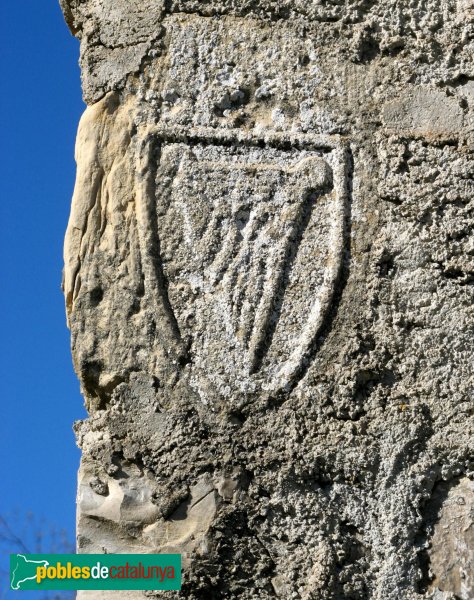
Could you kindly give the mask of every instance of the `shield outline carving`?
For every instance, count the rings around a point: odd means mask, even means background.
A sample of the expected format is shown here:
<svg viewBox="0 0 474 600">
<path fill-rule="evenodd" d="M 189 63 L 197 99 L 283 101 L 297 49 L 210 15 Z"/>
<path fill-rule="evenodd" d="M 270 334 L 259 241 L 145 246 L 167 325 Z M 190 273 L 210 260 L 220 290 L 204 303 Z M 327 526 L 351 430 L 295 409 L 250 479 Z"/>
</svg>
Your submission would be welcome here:
<svg viewBox="0 0 474 600">
<path fill-rule="evenodd" d="M 254 133 L 241 130 L 207 128 L 203 127 L 189 128 L 175 126 L 169 127 L 161 125 L 152 129 L 148 129 L 142 139 L 139 151 L 143 168 L 137 170 L 138 185 L 137 212 L 140 234 L 144 274 L 155 280 L 157 293 L 163 295 L 165 287 L 160 279 L 165 278 L 163 271 L 157 272 L 156 263 L 156 253 L 150 252 L 145 232 L 150 230 L 153 210 L 150 208 L 155 200 L 147 177 L 157 146 L 176 143 L 187 144 L 200 144 L 217 146 L 274 148 L 284 150 L 312 150 L 332 155 L 332 175 L 334 198 L 331 208 L 331 224 L 328 244 L 330 254 L 324 274 L 324 280 L 313 302 L 298 342 L 287 359 L 281 363 L 271 381 L 260 381 L 260 388 L 272 394 L 290 391 L 303 375 L 316 347 L 316 343 L 330 312 L 342 269 L 346 250 L 346 235 L 348 211 L 348 168 L 350 149 L 345 139 L 340 136 L 271 132 Z M 170 301 L 166 298 L 170 316 L 170 321 L 179 336 L 179 326 Z M 258 373 L 253 379 L 258 381 Z"/>
</svg>

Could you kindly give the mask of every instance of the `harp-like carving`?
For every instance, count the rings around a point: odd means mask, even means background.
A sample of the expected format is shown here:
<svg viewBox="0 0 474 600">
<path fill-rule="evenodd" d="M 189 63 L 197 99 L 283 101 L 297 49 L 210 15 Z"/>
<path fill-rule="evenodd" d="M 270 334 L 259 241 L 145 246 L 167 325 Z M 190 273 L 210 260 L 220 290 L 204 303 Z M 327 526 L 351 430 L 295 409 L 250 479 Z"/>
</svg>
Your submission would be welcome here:
<svg viewBox="0 0 474 600">
<path fill-rule="evenodd" d="M 246 393 L 261 388 L 276 392 L 290 388 L 302 372 L 312 352 L 331 305 L 343 258 L 345 207 L 344 154 L 337 148 L 325 153 L 314 149 L 284 151 L 273 148 L 264 149 L 253 147 L 232 149 L 222 145 L 173 141 L 162 144 L 156 184 L 157 225 L 163 272 L 167 281 L 169 301 L 183 338 L 187 338 L 190 346 L 190 379 L 205 401 L 216 393 L 223 397 L 234 386 Z M 208 365 L 221 355 L 222 367 L 211 374 Z"/>
</svg>

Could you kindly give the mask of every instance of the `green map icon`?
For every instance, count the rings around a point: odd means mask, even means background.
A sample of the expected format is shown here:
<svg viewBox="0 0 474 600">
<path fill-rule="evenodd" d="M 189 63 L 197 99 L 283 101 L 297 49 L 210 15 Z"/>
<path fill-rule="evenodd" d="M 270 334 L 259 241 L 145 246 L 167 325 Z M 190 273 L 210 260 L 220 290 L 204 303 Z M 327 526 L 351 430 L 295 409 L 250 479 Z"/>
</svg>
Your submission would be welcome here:
<svg viewBox="0 0 474 600">
<path fill-rule="evenodd" d="M 11 590 L 22 590 L 22 584 L 28 581 L 36 579 L 36 573 L 37 567 L 42 566 L 47 567 L 49 566 L 49 562 L 45 560 L 35 560 L 27 559 L 23 554 L 18 554 L 14 555 L 10 555 Z"/>
</svg>

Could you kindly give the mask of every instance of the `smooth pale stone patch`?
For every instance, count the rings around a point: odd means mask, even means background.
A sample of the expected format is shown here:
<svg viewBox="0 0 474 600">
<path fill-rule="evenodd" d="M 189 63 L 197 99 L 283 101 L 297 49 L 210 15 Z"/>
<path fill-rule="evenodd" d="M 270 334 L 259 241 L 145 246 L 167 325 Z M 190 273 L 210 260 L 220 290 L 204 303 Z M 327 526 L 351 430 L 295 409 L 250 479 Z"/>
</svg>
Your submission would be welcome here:
<svg viewBox="0 0 474 600">
<path fill-rule="evenodd" d="M 436 137 L 441 136 L 458 135 L 463 125 L 463 112 L 456 98 L 447 96 L 444 92 L 423 86 L 419 86 L 408 91 L 402 96 L 384 105 L 382 112 L 383 122 L 387 128 L 398 132 L 417 136 Z"/>
</svg>

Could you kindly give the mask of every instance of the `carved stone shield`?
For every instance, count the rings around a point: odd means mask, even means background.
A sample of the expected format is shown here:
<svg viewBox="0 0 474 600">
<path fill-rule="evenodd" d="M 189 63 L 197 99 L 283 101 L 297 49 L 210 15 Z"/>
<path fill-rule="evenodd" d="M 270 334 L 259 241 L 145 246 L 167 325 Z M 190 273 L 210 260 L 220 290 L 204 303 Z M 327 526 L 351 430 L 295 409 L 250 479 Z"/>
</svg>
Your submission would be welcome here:
<svg viewBox="0 0 474 600">
<path fill-rule="evenodd" d="M 190 382 L 206 403 L 217 393 L 224 398 L 237 387 L 244 395 L 263 389 L 273 392 L 290 389 L 301 375 L 316 346 L 318 337 L 332 303 L 344 252 L 345 193 L 345 151 L 337 140 L 322 141 L 303 138 L 289 148 L 281 149 L 277 140 L 266 140 L 265 146 L 252 138 L 243 147 L 227 146 L 224 141 L 201 136 L 190 141 L 162 141 L 157 174 L 157 222 L 162 266 L 170 304 L 182 337 L 188 344 Z"/>
</svg>

